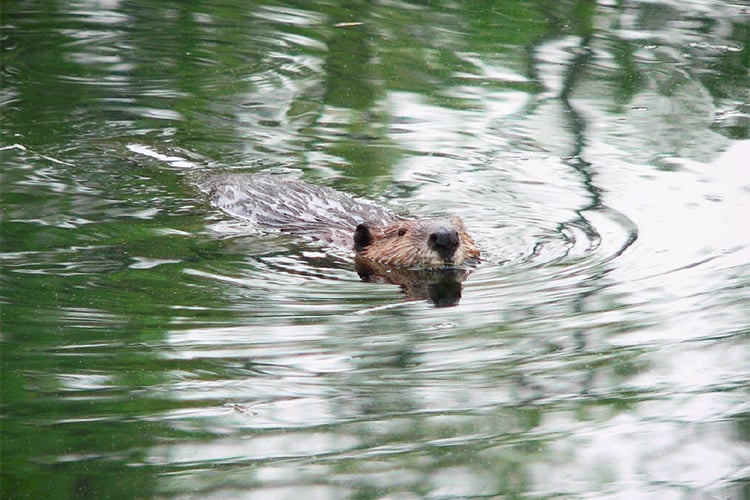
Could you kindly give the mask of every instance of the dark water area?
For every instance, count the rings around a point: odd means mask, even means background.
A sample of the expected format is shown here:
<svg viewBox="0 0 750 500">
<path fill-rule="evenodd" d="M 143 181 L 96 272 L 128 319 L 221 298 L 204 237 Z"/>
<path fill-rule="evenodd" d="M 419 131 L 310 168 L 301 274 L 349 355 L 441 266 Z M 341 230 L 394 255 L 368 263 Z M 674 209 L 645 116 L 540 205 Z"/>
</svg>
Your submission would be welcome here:
<svg viewBox="0 0 750 500">
<path fill-rule="evenodd" d="M 736 0 L 433 2 L 164 2 L 3 0 L 0 5 L 1 87 L 0 342 L 0 493 L 3 498 L 704 498 L 750 498 L 750 3 Z M 406 294 L 397 285 L 360 280 L 350 255 L 300 238 L 265 230 L 213 208 L 195 184 L 196 175 L 222 172 L 282 174 L 376 201 L 398 213 L 419 217 L 460 215 L 482 251 L 483 260 L 461 285 L 454 307 Z"/>
</svg>

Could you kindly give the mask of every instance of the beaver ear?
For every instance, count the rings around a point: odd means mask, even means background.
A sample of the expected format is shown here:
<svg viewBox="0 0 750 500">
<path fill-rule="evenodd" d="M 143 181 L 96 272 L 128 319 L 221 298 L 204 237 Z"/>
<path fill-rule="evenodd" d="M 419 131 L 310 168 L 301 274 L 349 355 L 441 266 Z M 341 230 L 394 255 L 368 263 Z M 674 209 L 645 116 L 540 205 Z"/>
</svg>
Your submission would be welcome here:
<svg viewBox="0 0 750 500">
<path fill-rule="evenodd" d="M 365 223 L 358 225 L 355 230 L 354 235 L 354 247 L 356 252 L 360 252 L 365 248 L 372 243 L 373 239 L 369 226 Z"/>
</svg>

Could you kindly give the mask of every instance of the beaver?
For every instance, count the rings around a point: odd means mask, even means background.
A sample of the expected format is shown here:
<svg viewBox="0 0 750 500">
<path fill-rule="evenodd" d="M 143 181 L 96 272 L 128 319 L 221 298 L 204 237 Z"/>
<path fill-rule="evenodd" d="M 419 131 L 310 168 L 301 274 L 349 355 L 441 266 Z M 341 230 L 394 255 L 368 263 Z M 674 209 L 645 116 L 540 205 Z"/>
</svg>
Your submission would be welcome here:
<svg viewBox="0 0 750 500">
<path fill-rule="evenodd" d="M 354 251 L 359 270 L 378 269 L 378 275 L 384 266 L 415 269 L 442 268 L 469 265 L 479 262 L 480 252 L 474 241 L 467 232 L 460 217 L 425 219 L 409 219 L 398 216 L 386 208 L 367 200 L 359 199 L 334 189 L 276 175 L 223 173 L 208 175 L 198 182 L 213 204 L 231 215 L 249 220 L 260 226 L 279 230 Z"/>
</svg>

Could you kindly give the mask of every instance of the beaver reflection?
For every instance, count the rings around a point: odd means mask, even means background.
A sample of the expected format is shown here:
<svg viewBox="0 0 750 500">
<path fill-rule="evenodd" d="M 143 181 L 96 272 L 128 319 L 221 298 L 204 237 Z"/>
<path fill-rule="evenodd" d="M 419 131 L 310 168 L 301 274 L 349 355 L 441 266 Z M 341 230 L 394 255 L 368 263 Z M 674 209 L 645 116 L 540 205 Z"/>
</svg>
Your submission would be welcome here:
<svg viewBox="0 0 750 500">
<path fill-rule="evenodd" d="M 377 283 L 386 283 L 400 286 L 408 300 L 430 300 L 436 307 L 444 307 L 457 305 L 461 299 L 462 289 L 462 283 L 471 273 L 472 269 L 449 267 L 422 269 L 417 269 L 388 266 L 357 258 L 355 262 L 356 271 L 363 281 Z"/>
</svg>

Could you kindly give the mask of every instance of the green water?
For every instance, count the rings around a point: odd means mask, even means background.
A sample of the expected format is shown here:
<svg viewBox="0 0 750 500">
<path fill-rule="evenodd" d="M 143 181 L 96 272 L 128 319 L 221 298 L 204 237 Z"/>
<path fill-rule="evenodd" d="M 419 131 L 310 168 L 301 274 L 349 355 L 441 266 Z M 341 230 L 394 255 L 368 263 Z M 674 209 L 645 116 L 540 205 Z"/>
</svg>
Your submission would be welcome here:
<svg viewBox="0 0 750 500">
<path fill-rule="evenodd" d="M 745 1 L 269 2 L 1 1 L 2 202 L 0 491 L 3 498 L 720 498 L 750 497 L 750 224 L 750 7 Z M 459 214 L 483 251 L 483 262 L 463 284 L 456 307 L 438 307 L 393 285 L 361 282 L 350 258 L 316 244 L 259 229 L 213 209 L 192 182 L 201 171 L 277 172 L 365 197 L 412 216 Z"/>
</svg>

